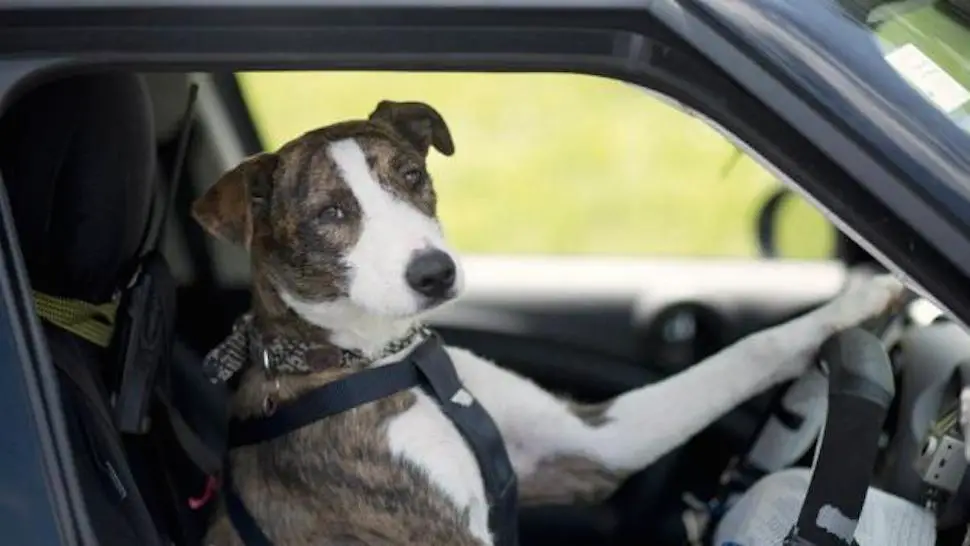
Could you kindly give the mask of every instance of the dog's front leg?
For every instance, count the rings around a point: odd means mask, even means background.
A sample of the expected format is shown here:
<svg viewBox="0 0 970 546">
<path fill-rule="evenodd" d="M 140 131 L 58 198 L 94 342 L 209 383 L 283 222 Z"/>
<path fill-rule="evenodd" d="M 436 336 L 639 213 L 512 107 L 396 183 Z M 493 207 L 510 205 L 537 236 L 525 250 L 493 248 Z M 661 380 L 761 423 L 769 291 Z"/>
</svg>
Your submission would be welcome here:
<svg viewBox="0 0 970 546">
<path fill-rule="evenodd" d="M 687 370 L 662 381 L 629 392 L 601 405 L 577 405 L 555 397 L 531 382 L 461 349 L 449 350 L 463 381 L 490 413 L 501 430 L 520 481 L 520 493 L 523 503 L 597 501 L 610 494 L 624 477 L 643 468 L 682 443 L 740 403 L 774 384 L 799 376 L 812 361 L 819 346 L 830 335 L 881 313 L 900 298 L 904 287 L 889 275 L 866 279 L 855 279 L 844 292 L 823 306 L 789 322 L 745 338 Z"/>
</svg>

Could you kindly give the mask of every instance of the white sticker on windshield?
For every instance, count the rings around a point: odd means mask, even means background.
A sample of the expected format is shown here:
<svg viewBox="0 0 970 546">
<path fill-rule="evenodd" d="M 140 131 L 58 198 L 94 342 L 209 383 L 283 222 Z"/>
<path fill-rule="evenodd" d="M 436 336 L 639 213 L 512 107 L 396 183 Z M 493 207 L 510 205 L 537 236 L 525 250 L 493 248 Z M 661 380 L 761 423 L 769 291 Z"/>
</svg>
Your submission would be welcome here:
<svg viewBox="0 0 970 546">
<path fill-rule="evenodd" d="M 906 44 L 889 53 L 885 58 L 890 65 L 913 86 L 920 91 L 931 101 L 948 114 L 957 109 L 970 100 L 970 92 L 926 55 L 912 44 Z"/>
</svg>

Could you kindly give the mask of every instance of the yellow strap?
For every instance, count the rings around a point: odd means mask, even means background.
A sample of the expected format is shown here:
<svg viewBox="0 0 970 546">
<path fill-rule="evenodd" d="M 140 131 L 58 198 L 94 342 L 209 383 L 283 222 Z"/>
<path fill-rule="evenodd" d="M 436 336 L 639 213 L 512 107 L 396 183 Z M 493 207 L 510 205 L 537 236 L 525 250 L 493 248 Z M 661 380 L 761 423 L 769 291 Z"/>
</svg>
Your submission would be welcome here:
<svg viewBox="0 0 970 546">
<path fill-rule="evenodd" d="M 118 303 L 113 301 L 98 305 L 82 301 L 48 295 L 34 290 L 33 295 L 38 315 L 49 322 L 90 342 L 101 347 L 106 347 L 110 345 L 114 329 Z"/>
</svg>

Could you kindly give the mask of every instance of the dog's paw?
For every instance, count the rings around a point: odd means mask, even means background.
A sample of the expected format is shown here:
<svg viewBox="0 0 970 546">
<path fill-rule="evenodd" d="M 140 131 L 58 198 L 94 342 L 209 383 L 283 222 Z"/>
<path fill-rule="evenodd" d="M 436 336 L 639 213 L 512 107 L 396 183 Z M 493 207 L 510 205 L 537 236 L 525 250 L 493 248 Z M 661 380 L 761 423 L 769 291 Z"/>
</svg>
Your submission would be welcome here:
<svg viewBox="0 0 970 546">
<path fill-rule="evenodd" d="M 899 310 L 903 302 L 906 291 L 905 285 L 894 276 L 889 274 L 877 275 L 850 275 L 845 288 L 829 305 L 831 324 L 836 331 L 847 329 L 857 325 L 869 319 Z"/>
</svg>

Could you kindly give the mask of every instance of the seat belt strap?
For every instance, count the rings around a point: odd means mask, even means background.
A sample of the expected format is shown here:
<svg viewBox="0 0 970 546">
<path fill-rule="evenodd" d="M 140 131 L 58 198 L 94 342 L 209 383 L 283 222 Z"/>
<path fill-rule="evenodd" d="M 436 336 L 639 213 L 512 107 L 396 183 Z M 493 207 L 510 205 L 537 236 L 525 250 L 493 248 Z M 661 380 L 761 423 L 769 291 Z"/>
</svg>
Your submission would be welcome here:
<svg viewBox="0 0 970 546">
<path fill-rule="evenodd" d="M 421 385 L 421 377 L 408 358 L 391 364 L 365 370 L 319 387 L 292 402 L 280 405 L 271 415 L 232 421 L 229 427 L 229 447 L 241 447 L 266 442 L 285 435 L 325 418 L 341 413 L 367 403 L 385 398 L 403 390 Z"/>
<path fill-rule="evenodd" d="M 221 453 L 217 453 L 185 420 L 177 407 L 173 403 L 166 392 L 160 388 L 155 388 L 155 395 L 165 410 L 173 433 L 186 455 L 202 472 L 209 476 L 219 475 L 223 469 L 223 458 Z"/>
<path fill-rule="evenodd" d="M 244 503 L 236 490 L 232 479 L 230 462 L 227 460 L 224 465 L 222 489 L 226 510 L 233 527 L 245 546 L 274 546 L 271 540 L 267 537 L 246 507 Z"/>
</svg>

